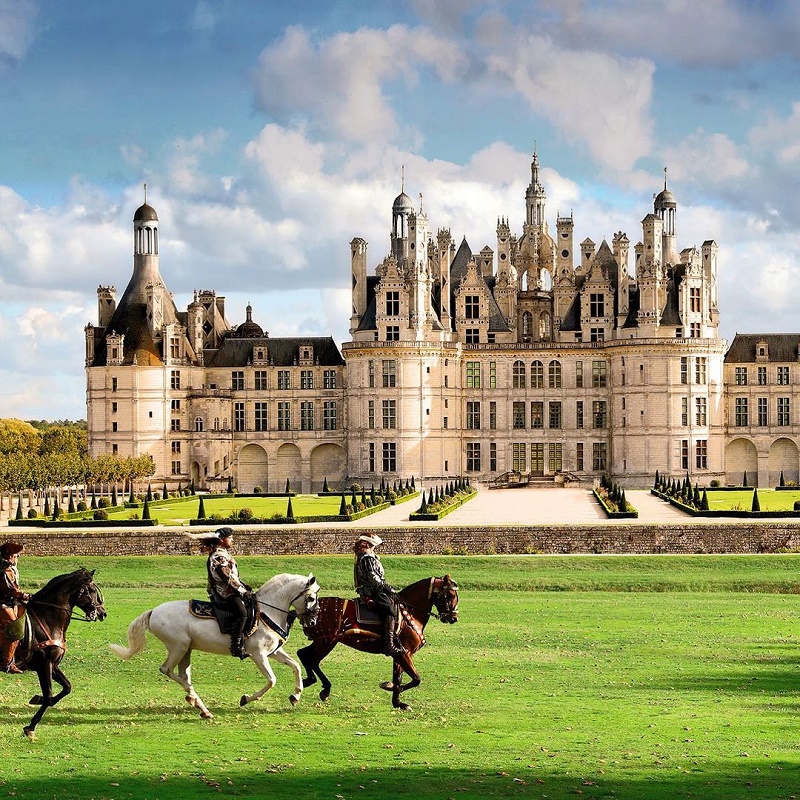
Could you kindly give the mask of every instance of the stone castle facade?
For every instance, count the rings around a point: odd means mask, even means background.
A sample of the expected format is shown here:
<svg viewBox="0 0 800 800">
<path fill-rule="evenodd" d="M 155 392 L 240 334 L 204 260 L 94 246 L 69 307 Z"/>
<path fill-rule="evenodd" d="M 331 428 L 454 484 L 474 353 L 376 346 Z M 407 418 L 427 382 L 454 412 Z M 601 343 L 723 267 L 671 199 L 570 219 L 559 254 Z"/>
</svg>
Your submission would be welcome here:
<svg viewBox="0 0 800 800">
<path fill-rule="evenodd" d="M 546 196 L 534 153 L 521 230 L 513 231 L 507 218 L 498 219 L 495 245 L 474 253 L 465 239 L 457 244 L 447 229 L 433 230 L 422 205 L 401 192 L 392 205 L 389 250 L 370 275 L 366 241 L 351 240 L 352 306 L 349 340 L 339 349 L 330 337 L 271 338 L 254 320 L 248 305 L 245 321 L 234 326 L 226 319 L 224 297 L 199 289 L 185 311 L 178 311 L 159 271 L 158 214 L 145 201 L 133 219 L 133 276 L 118 303 L 114 286 L 98 288 L 98 324 L 86 326 L 87 417 L 91 454 L 152 455 L 159 479 L 204 488 L 222 488 L 230 479 L 240 492 L 283 490 L 288 479 L 296 490 L 312 491 L 355 481 L 367 485 L 411 476 L 436 482 L 459 474 L 490 482 L 507 472 L 591 480 L 606 472 L 623 486 L 648 486 L 656 472 L 738 484 L 746 471 L 751 485 L 798 480 L 800 424 L 792 393 L 799 380 L 798 335 L 737 336 L 728 352 L 719 335 L 717 243 L 677 248 L 677 202 L 665 183 L 642 222 L 641 240 L 632 247 L 624 231 L 597 245 L 588 238 L 575 246 L 573 217 L 557 216 L 554 235 L 546 220 Z"/>
</svg>

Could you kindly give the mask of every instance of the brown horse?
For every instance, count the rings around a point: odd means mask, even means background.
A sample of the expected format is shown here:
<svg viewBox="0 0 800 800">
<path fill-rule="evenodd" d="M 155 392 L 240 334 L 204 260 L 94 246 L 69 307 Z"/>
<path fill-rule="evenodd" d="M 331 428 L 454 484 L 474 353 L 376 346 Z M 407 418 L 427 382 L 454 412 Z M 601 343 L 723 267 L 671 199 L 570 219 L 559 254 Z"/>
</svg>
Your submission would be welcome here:
<svg viewBox="0 0 800 800">
<path fill-rule="evenodd" d="M 71 684 L 59 666 L 67 648 L 66 633 L 76 605 L 85 615 L 86 621 L 104 620 L 107 616 L 101 592 L 93 580 L 94 572 L 82 568 L 71 573 L 54 577 L 27 602 L 26 615 L 31 624 L 31 636 L 22 640 L 17 650 L 17 666 L 24 671 L 33 671 L 37 673 L 42 694 L 33 696 L 28 704 L 40 706 L 23 732 L 30 738 L 34 738 L 36 727 L 49 707 L 53 706 L 71 692 Z M 58 694 L 53 695 L 53 680 L 63 688 Z"/>
<path fill-rule="evenodd" d="M 319 598 L 319 612 L 315 627 L 304 627 L 304 631 L 312 643 L 298 651 L 298 657 L 307 672 L 303 687 L 313 686 L 318 677 L 323 684 L 319 696 L 324 701 L 328 699 L 332 684 L 320 667 L 320 663 L 339 642 L 359 651 L 380 654 L 384 648 L 382 622 L 374 612 L 365 611 L 360 602 L 336 597 Z M 402 625 L 397 638 L 406 651 L 393 659 L 393 681 L 382 683 L 380 687 L 392 693 L 392 705 L 404 711 L 409 706 L 399 700 L 400 694 L 419 685 L 421 681 L 412 657 L 425 643 L 423 631 L 431 615 L 438 616 L 442 622 L 452 624 L 458 621 L 458 587 L 448 574 L 441 578 L 433 577 L 417 581 L 399 592 L 401 608 Z M 411 679 L 407 684 L 401 684 L 402 672 L 407 672 Z"/>
</svg>

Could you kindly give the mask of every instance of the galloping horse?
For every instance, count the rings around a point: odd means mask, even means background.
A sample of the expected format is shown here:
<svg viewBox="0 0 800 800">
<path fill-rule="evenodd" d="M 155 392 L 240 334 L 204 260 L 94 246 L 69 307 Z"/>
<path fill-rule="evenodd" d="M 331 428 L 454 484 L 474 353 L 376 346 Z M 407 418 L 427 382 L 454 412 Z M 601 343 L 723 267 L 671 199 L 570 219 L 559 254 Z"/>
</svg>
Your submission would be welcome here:
<svg viewBox="0 0 800 800">
<path fill-rule="evenodd" d="M 295 690 L 289 699 L 293 706 L 299 701 L 303 686 L 300 665 L 283 650 L 291 624 L 296 616 L 308 630 L 313 630 L 318 606 L 317 597 L 320 588 L 313 575 L 278 574 L 255 591 L 257 627 L 246 639 L 244 649 L 268 681 L 263 688 L 251 695 L 241 695 L 240 706 L 259 699 L 277 683 L 268 660 L 270 657 L 291 667 L 295 674 Z M 125 660 L 142 651 L 146 644 L 145 633 L 147 629 L 164 644 L 169 653 L 160 668 L 161 673 L 178 683 L 186 692 L 186 702 L 199 709 L 201 718 L 209 719 L 213 716 L 194 689 L 191 678 L 191 655 L 193 650 L 230 657 L 230 636 L 221 633 L 216 617 L 196 617 L 190 612 L 191 601 L 170 601 L 144 612 L 130 623 L 127 634 L 128 647 L 110 644 L 112 651 Z"/>
<path fill-rule="evenodd" d="M 392 692 L 392 706 L 404 710 L 410 707 L 399 699 L 399 694 L 420 685 L 420 676 L 414 665 L 412 657 L 425 643 L 423 631 L 435 607 L 442 622 L 452 624 L 458 621 L 458 587 L 448 574 L 442 578 L 434 577 L 424 579 L 412 584 L 399 592 L 403 622 L 398 639 L 407 651 L 393 659 L 393 681 L 381 683 L 381 688 Z M 323 685 L 319 697 L 324 701 L 328 699 L 332 684 L 320 667 L 320 663 L 339 642 L 359 651 L 379 654 L 383 652 L 382 624 L 375 615 L 368 621 L 357 608 L 356 601 L 335 597 L 320 598 L 317 624 L 313 628 L 304 626 L 304 631 L 312 643 L 298 651 L 298 657 L 308 673 L 303 686 L 310 687 L 319 678 Z M 407 684 L 400 684 L 404 671 L 412 678 Z"/>
<path fill-rule="evenodd" d="M 35 737 L 35 729 L 49 707 L 53 706 L 71 692 L 71 684 L 62 671 L 60 664 L 67 648 L 66 633 L 76 605 L 85 615 L 86 621 L 104 620 L 107 615 L 104 607 L 102 594 L 93 581 L 94 572 L 82 568 L 71 573 L 54 577 L 27 602 L 26 615 L 30 625 L 30 636 L 26 635 L 17 649 L 17 665 L 21 670 L 37 672 L 42 694 L 33 696 L 28 704 L 40 706 L 23 732 L 31 739 Z M 57 695 L 53 696 L 53 680 L 63 688 Z"/>
</svg>

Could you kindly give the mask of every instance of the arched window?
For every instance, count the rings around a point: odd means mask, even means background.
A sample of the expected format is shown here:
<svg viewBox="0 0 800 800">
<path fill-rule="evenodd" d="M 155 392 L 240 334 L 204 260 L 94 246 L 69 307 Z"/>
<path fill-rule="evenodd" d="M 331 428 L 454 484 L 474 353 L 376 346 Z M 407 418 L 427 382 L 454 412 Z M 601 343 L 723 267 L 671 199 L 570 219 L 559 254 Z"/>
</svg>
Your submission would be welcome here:
<svg viewBox="0 0 800 800">
<path fill-rule="evenodd" d="M 536 360 L 531 365 L 531 388 L 543 388 L 543 362 Z"/>
<path fill-rule="evenodd" d="M 512 388 L 526 388 L 526 373 L 524 361 L 518 360 L 513 363 L 512 370 Z"/>
<path fill-rule="evenodd" d="M 539 337 L 543 340 L 549 340 L 550 336 L 550 314 L 547 312 L 543 312 L 539 319 Z"/>
<path fill-rule="evenodd" d="M 522 318 L 522 332 L 523 336 L 530 336 L 532 332 L 532 314 L 528 311 L 524 311 Z"/>
<path fill-rule="evenodd" d="M 195 417 L 194 426 L 194 430 L 201 433 L 204 429 L 204 423 L 202 417 Z"/>
<path fill-rule="evenodd" d="M 561 388 L 562 384 L 562 368 L 559 361 L 554 360 L 549 363 L 549 388 Z"/>
</svg>

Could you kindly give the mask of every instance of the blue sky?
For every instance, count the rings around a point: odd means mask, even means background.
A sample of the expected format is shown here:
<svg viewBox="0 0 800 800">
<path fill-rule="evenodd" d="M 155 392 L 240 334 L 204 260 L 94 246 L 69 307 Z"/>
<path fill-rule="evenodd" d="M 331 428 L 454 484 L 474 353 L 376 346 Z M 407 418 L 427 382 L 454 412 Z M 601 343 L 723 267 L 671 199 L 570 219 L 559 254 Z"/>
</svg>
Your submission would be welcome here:
<svg viewBox="0 0 800 800">
<path fill-rule="evenodd" d="M 370 269 L 387 254 L 391 207 L 404 166 L 407 193 L 422 194 L 432 228 L 449 227 L 458 240 L 465 234 L 474 252 L 493 242 L 496 219 L 506 215 L 514 231 L 521 229 L 532 148 L 539 149 L 551 227 L 558 213 L 574 213 L 576 238 L 600 242 L 622 229 L 635 244 L 667 165 L 670 189 L 677 196 L 679 249 L 714 239 L 720 246 L 721 334 L 730 340 L 735 332 L 800 332 L 795 306 L 800 287 L 800 20 L 794 0 L 672 0 L 396 0 L 300 0 L 191 0 L 63 3 L 52 0 L 0 0 L 0 339 L 6 356 L 0 364 L 0 417 L 75 419 L 85 417 L 84 326 L 97 321 L 96 288 L 102 284 L 125 290 L 132 268 L 130 223 L 145 184 L 161 225 L 161 273 L 181 309 L 197 289 L 214 289 L 225 298 L 229 322 L 243 322 L 246 304 L 270 335 L 332 335 L 340 343 L 349 337 L 349 243 L 355 235 L 367 239 Z"/>
</svg>

